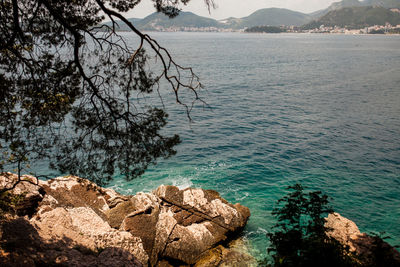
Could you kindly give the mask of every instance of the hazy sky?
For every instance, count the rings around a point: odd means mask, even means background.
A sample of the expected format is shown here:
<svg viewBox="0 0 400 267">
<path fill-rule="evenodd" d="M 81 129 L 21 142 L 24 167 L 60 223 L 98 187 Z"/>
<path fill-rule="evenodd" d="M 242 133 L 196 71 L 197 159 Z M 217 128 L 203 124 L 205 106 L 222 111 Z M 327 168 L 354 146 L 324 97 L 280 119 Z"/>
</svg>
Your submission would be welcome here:
<svg viewBox="0 0 400 267">
<path fill-rule="evenodd" d="M 244 17 L 259 9 L 273 7 L 285 8 L 306 13 L 308 13 L 328 7 L 332 3 L 341 0 L 246 0 L 215 0 L 218 7 L 214 10 L 211 10 L 211 16 L 208 12 L 203 0 L 191 0 L 190 4 L 181 8 L 185 11 L 190 11 L 199 15 L 218 19 L 222 19 L 230 17 Z M 154 12 L 155 10 L 150 0 L 142 0 L 142 3 L 132 11 L 127 13 L 127 17 L 129 18 L 133 17 L 142 18 Z"/>
</svg>

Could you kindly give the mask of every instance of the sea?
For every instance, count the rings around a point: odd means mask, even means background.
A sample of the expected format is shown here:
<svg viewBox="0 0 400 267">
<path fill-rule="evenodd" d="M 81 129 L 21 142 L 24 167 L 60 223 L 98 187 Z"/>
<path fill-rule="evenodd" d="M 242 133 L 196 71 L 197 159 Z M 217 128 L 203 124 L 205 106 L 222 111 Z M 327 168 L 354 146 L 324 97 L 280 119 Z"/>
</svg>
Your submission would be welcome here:
<svg viewBox="0 0 400 267">
<path fill-rule="evenodd" d="M 118 175 L 109 186 L 123 194 L 134 194 L 141 191 L 150 192 L 162 184 L 174 185 L 181 188 L 194 187 L 216 190 L 228 201 L 248 206 L 252 214 L 243 234 L 249 245 L 250 251 L 259 258 L 267 255 L 268 239 L 266 235 L 277 221 L 270 213 L 277 206 L 276 202 L 286 194 L 288 186 L 300 183 L 309 190 L 319 190 L 330 196 L 330 204 L 336 212 L 354 221 L 362 232 L 385 233 L 391 245 L 400 245 L 400 35 L 274 34 L 226 33 L 150 32 L 151 36 L 167 49 L 178 64 L 192 67 L 205 87 L 198 92 L 207 105 L 197 102 L 190 114 L 191 121 L 186 114 L 185 108 L 174 101 L 172 90 L 164 83 L 160 83 L 160 93 L 166 110 L 170 116 L 164 134 L 179 134 L 182 141 L 176 148 L 177 154 L 150 167 L 143 176 L 128 182 Z M 138 43 L 135 33 L 121 33 L 129 42 Z"/>
</svg>

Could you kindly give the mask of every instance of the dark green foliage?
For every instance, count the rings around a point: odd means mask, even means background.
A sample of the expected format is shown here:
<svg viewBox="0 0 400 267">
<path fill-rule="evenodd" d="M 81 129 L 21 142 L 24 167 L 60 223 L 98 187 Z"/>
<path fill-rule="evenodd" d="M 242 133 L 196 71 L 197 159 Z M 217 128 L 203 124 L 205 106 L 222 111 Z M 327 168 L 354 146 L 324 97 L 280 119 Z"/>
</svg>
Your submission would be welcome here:
<svg viewBox="0 0 400 267">
<path fill-rule="evenodd" d="M 118 12 L 125 12 L 135 7 L 141 0 L 77 0 L 73 1 L 43 0 L 0 0 L 0 149 L 2 153 L 0 161 L 0 171 L 10 171 L 28 169 L 28 162 L 34 163 L 38 160 L 50 161 L 50 166 L 64 173 L 79 175 L 101 184 L 107 182 L 117 172 L 122 173 L 129 180 L 143 173 L 147 166 L 161 157 L 168 157 L 175 154 L 174 146 L 180 142 L 178 135 L 164 136 L 159 132 L 167 124 L 167 115 L 164 110 L 155 106 L 145 106 L 135 101 L 140 95 L 158 93 L 160 79 L 166 80 L 177 100 L 189 110 L 189 106 L 181 102 L 179 96 L 183 89 L 187 89 L 194 101 L 198 99 L 197 90 L 201 87 L 197 77 L 190 68 L 185 68 L 175 63 L 168 51 L 149 36 L 141 33 Z M 179 3 L 186 4 L 188 0 L 167 1 L 153 0 L 157 10 L 171 17 L 176 16 Z M 115 19 L 125 24 L 137 35 L 138 47 L 133 48 L 122 36 L 115 32 Z M 151 73 L 145 51 L 145 46 L 157 56 L 161 71 L 157 73 Z M 106 16 L 112 21 L 111 25 L 98 26 Z M 189 77 L 188 81 L 182 81 L 179 77 Z M 206 0 L 209 6 L 213 1 Z"/>
<path fill-rule="evenodd" d="M 236 28 L 250 27 L 262 25 L 279 26 L 284 25 L 288 26 L 292 25 L 299 26 L 304 24 L 310 21 L 311 19 L 309 15 L 303 13 L 285 9 L 277 8 L 266 8 L 264 9 L 260 9 L 248 16 L 240 19 L 240 21 Z"/>
<path fill-rule="evenodd" d="M 368 33 L 371 34 L 385 34 L 385 31 L 382 29 L 378 29 L 380 30 L 372 30 Z"/>
<path fill-rule="evenodd" d="M 359 29 L 371 26 L 378 25 L 384 25 L 389 22 L 392 25 L 396 25 L 400 24 L 400 14 L 396 12 L 393 12 L 388 9 L 381 7 L 361 6 L 359 7 L 348 7 L 336 10 L 331 11 L 317 20 L 303 26 L 301 27 L 304 29 L 311 29 L 318 28 L 322 25 L 328 27 L 332 27 L 336 26 L 340 27 L 344 27 L 348 29 Z"/>
<path fill-rule="evenodd" d="M 376 234 L 373 233 L 369 235 L 372 237 L 371 252 L 366 255 L 363 255 L 363 266 L 370 267 L 379 266 L 392 267 L 396 267 L 400 266 L 400 254 L 394 249 L 397 248 L 398 250 L 398 246 L 392 247 L 383 240 L 391 238 L 384 233 Z"/>
<path fill-rule="evenodd" d="M 202 17 L 190 12 L 181 12 L 179 16 L 175 18 L 171 19 L 167 16 L 161 13 L 154 13 L 135 23 L 138 28 L 145 30 L 154 30 L 158 27 L 168 28 L 169 27 L 219 27 L 221 26 L 219 22 L 213 19 Z"/>
<path fill-rule="evenodd" d="M 319 18 L 333 10 L 337 10 L 346 7 L 351 7 L 368 6 L 390 8 L 399 8 L 400 6 L 400 0 L 365 0 L 361 1 L 357 0 L 343 0 L 339 2 L 333 2 L 328 8 L 311 13 L 311 16 L 316 19 Z"/>
<path fill-rule="evenodd" d="M 15 214 L 16 212 L 16 208 L 25 198 L 25 194 L 13 194 L 9 192 L 3 192 L 1 193 L 0 194 L 0 220 L 7 213 Z"/>
<path fill-rule="evenodd" d="M 381 6 L 387 8 L 400 8 L 400 0 L 365 0 L 361 3 L 364 5 L 373 6 Z"/>
<path fill-rule="evenodd" d="M 396 28 L 388 30 L 388 33 L 391 34 L 400 34 L 400 27 L 398 28 Z"/>
<path fill-rule="evenodd" d="M 356 262 L 350 257 L 347 249 L 334 239 L 327 236 L 326 232 L 330 230 L 324 226 L 325 222 L 324 217 L 332 211 L 328 204 L 328 197 L 319 191 L 305 193 L 301 184 L 297 184 L 287 188 L 292 191 L 287 195 L 278 201 L 278 207 L 272 213 L 277 219 L 277 224 L 272 228 L 276 231 L 267 235 L 271 243 L 269 250 L 273 260 L 272 266 L 356 266 Z"/>
<path fill-rule="evenodd" d="M 286 29 L 282 27 L 270 26 L 256 26 L 254 27 L 248 28 L 244 31 L 247 32 L 265 33 L 280 33 L 288 31 Z"/>
</svg>

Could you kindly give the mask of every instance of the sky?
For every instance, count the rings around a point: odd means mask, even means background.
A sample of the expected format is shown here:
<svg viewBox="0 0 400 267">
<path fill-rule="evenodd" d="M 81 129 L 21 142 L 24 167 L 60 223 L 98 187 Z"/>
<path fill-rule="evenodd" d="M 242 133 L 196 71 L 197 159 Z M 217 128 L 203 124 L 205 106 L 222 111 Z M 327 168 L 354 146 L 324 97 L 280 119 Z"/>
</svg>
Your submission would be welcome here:
<svg viewBox="0 0 400 267">
<path fill-rule="evenodd" d="M 181 10 L 190 11 L 201 16 L 210 17 L 216 19 L 224 19 L 230 17 L 236 17 L 238 18 L 247 16 L 259 9 L 272 7 L 285 8 L 305 13 L 309 13 L 326 8 L 332 3 L 341 0 L 246 0 L 214 0 L 217 5 L 217 9 L 212 9 L 210 15 L 204 3 L 204 0 L 191 0 L 187 6 L 183 6 Z M 142 3 L 133 10 L 125 14 L 129 18 L 142 18 L 154 12 L 155 10 L 152 4 L 153 2 L 149 0 L 142 0 Z"/>
</svg>

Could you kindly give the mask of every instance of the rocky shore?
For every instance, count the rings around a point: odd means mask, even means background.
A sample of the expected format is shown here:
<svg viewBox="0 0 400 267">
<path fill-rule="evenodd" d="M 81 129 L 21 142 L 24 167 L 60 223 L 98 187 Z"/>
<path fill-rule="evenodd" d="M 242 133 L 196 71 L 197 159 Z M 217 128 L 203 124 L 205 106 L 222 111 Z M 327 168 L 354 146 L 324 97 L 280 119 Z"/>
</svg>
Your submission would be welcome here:
<svg viewBox="0 0 400 267">
<path fill-rule="evenodd" d="M 380 266 L 384 267 L 395 266 L 400 266 L 400 254 L 396 249 L 379 237 L 370 235 L 365 233 L 361 233 L 356 224 L 352 221 L 335 212 L 330 214 L 326 219 L 325 226 L 332 231 L 327 232 L 327 234 L 337 240 L 343 245 L 348 247 L 350 252 L 355 254 L 360 262 L 361 266 Z"/>
<path fill-rule="evenodd" d="M 239 235 L 250 217 L 250 210 L 242 205 L 229 203 L 215 191 L 192 188 L 181 190 L 174 186 L 160 186 L 151 193 L 138 193 L 133 196 L 122 195 L 111 189 L 103 188 L 85 179 L 73 176 L 61 177 L 45 181 L 39 180 L 31 176 L 24 176 L 22 182 L 9 192 L 15 196 L 22 195 L 21 200 L 13 204 L 13 214 L 0 214 L 0 266 L 170 266 L 188 266 L 203 267 L 226 266 L 257 266 L 257 261 L 246 251 L 246 245 Z M 327 233 L 345 246 L 360 259 L 361 266 L 374 266 L 374 256 L 378 247 L 395 266 L 400 266 L 400 253 L 381 239 L 360 232 L 356 224 L 337 213 L 331 213 L 326 220 L 326 227 L 332 230 Z M 0 176 L 0 188 L 9 188 L 18 180 L 16 175 L 8 173 Z"/>
<path fill-rule="evenodd" d="M 254 259 L 245 251 L 238 238 L 250 215 L 249 209 L 239 204 L 233 205 L 224 200 L 216 191 L 191 188 L 180 190 L 174 186 L 161 186 L 151 193 L 139 193 L 133 196 L 124 196 L 111 189 L 102 188 L 87 180 L 71 176 L 42 181 L 30 176 L 24 176 L 33 183 L 21 182 L 11 192 L 15 194 L 25 194 L 24 200 L 15 207 L 16 216 L 2 218 L 0 262 L 0 266 L 46 266 L 53 265 L 76 266 L 240 266 L 250 266 L 255 263 Z M 9 173 L 0 177 L 0 188 L 9 187 L 17 180 L 17 176 Z"/>
</svg>

